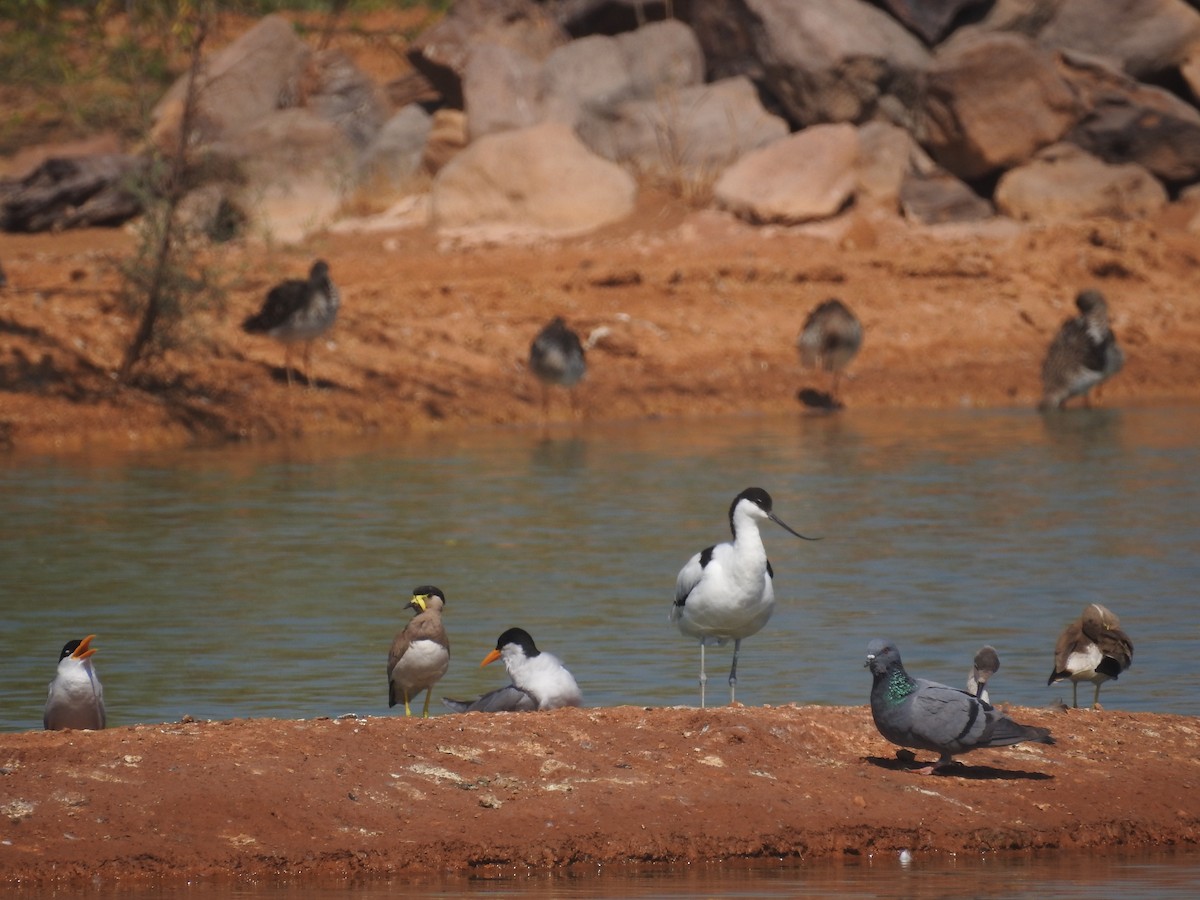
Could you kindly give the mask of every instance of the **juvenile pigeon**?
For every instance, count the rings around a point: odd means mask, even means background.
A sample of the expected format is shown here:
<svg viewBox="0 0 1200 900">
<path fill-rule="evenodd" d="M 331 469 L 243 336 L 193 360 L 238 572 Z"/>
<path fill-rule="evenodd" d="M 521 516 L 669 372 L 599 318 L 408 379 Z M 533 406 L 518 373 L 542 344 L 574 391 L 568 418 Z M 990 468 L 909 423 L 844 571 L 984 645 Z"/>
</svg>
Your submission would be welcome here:
<svg viewBox="0 0 1200 900">
<path fill-rule="evenodd" d="M 1098 698 L 1101 684 L 1107 680 L 1114 680 L 1132 664 L 1133 644 L 1127 634 L 1121 629 L 1118 617 L 1101 604 L 1090 604 L 1078 620 L 1068 625 L 1059 637 L 1055 650 L 1054 667 L 1047 684 L 1066 679 L 1072 682 L 1073 706 L 1078 709 L 1077 686 L 1079 681 L 1091 681 L 1095 687 L 1092 708 L 1101 709 Z"/>
<path fill-rule="evenodd" d="M 990 702 L 986 686 L 990 678 L 998 671 L 1000 664 L 997 651 L 991 645 L 985 645 L 975 655 L 972 668 L 967 681 L 967 692 L 986 703 Z"/>
<path fill-rule="evenodd" d="M 898 649 L 890 641 L 875 639 L 869 643 L 865 666 L 872 672 L 871 708 L 875 725 L 883 737 L 897 745 L 940 753 L 937 762 L 917 771 L 921 774 L 929 774 L 949 764 L 953 755 L 984 747 L 1004 746 L 1029 741 L 1051 744 L 1055 743 L 1048 729 L 1016 723 L 990 705 L 961 690 L 922 679 L 913 679 L 904 669 Z"/>
</svg>

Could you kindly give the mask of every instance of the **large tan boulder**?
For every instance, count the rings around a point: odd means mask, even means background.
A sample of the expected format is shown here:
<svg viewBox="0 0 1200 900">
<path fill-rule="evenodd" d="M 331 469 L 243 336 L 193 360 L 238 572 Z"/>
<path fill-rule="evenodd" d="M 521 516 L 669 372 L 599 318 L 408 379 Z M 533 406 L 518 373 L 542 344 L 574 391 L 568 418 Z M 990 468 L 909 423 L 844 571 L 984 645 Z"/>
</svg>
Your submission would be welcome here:
<svg viewBox="0 0 1200 900">
<path fill-rule="evenodd" d="M 1045 149 L 1031 162 L 1007 172 L 998 182 L 994 199 L 1001 212 L 1015 219 L 1043 222 L 1069 221 L 1098 217 L 1125 219 L 1141 218 L 1159 212 L 1167 203 L 1167 191 L 1144 167 L 1133 163 L 1110 165 L 1071 144 L 1063 143 Z"/>
<path fill-rule="evenodd" d="M 476 233 L 490 236 L 565 235 L 584 233 L 626 217 L 633 210 L 637 187 L 632 177 L 620 167 L 591 153 L 568 126 L 558 123 L 544 123 L 533 127 L 489 135 L 469 145 L 441 170 L 432 185 L 430 223 L 439 230 Z"/>
<path fill-rule="evenodd" d="M 751 222 L 793 224 L 830 217 L 845 207 L 853 197 L 858 179 L 859 142 L 857 128 L 844 123 L 814 126 L 746 154 L 724 172 L 715 184 L 714 196 L 718 205 Z"/>
<path fill-rule="evenodd" d="M 929 68 L 918 136 L 935 160 L 952 173 L 967 180 L 982 177 L 1028 160 L 1037 150 L 1059 140 L 1075 123 L 1082 112 L 1077 96 L 1058 69 L 1055 54 L 1021 35 L 993 33 L 965 28 L 940 48 Z"/>
</svg>

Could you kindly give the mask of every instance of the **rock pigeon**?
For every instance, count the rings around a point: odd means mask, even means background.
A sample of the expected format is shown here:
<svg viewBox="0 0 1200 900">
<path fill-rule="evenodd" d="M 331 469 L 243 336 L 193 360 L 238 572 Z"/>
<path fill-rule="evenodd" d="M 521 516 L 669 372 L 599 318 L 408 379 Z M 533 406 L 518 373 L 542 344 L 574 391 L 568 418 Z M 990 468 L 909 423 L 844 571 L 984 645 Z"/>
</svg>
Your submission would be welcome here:
<svg viewBox="0 0 1200 900">
<path fill-rule="evenodd" d="M 102 730 L 106 724 L 106 711 L 103 698 L 103 689 L 91 658 L 98 651 L 90 645 L 96 635 L 89 635 L 81 640 L 71 640 L 65 644 L 60 654 L 56 676 L 49 684 L 47 699 L 45 704 L 43 722 L 45 730 L 79 729 Z"/>
<path fill-rule="evenodd" d="M 447 673 L 450 657 L 450 645 L 441 617 L 446 597 L 438 587 L 425 585 L 414 589 L 412 598 L 407 605 L 417 613 L 400 633 L 396 635 L 389 652 L 387 672 L 388 672 L 389 708 L 403 701 L 406 716 L 412 715 L 410 703 L 423 689 L 426 694 L 422 716 L 428 718 L 431 688 Z"/>
<path fill-rule="evenodd" d="M 291 279 L 282 282 L 271 289 L 260 311 L 244 320 L 242 330 L 250 334 L 265 334 L 285 344 L 285 372 L 289 388 L 291 384 L 291 352 L 294 342 L 304 342 L 303 360 L 305 381 L 310 385 L 309 364 L 312 342 L 334 325 L 340 306 L 340 294 L 330 277 L 328 264 L 322 259 L 313 263 L 307 280 Z"/>
<path fill-rule="evenodd" d="M 750 487 L 735 496 L 729 510 L 729 521 L 734 540 L 711 546 L 692 556 L 678 574 L 675 598 L 669 617 L 684 636 L 699 640 L 701 652 L 700 674 L 701 708 L 706 704 L 705 645 L 721 646 L 734 639 L 733 661 L 729 677 L 732 704 L 735 699 L 737 663 L 741 640 L 758 632 L 768 621 L 774 609 L 773 574 L 758 527 L 758 521 L 772 521 L 790 533 L 805 540 L 815 540 L 799 534 L 775 515 L 771 496 L 762 488 Z"/>
<path fill-rule="evenodd" d="M 559 385 L 570 390 L 585 377 L 587 369 L 584 348 L 577 334 L 567 326 L 561 317 L 555 317 L 536 336 L 531 344 L 529 358 L 530 369 L 541 382 L 543 415 L 547 414 L 549 404 L 548 385 Z M 572 411 L 574 411 L 574 393 L 570 392 Z"/>
<path fill-rule="evenodd" d="M 1049 347 L 1042 368 L 1043 396 L 1039 408 L 1043 410 L 1060 409 L 1070 398 L 1083 395 L 1085 405 L 1090 405 L 1088 391 L 1119 372 L 1124 362 L 1124 356 L 1109 326 L 1107 301 L 1099 291 L 1087 290 L 1078 294 L 1075 303 L 1081 314 L 1064 323 Z"/>
<path fill-rule="evenodd" d="M 828 408 L 837 409 L 843 406 L 837 397 L 839 380 L 842 372 L 859 351 L 863 338 L 863 329 L 857 316 L 839 299 L 832 298 L 821 303 L 809 313 L 796 340 L 802 366 L 806 368 L 819 368 L 832 374 L 832 385 L 828 394 L 822 395 Z"/>
<path fill-rule="evenodd" d="M 480 663 L 481 668 L 501 658 L 512 683 L 471 702 L 442 698 L 450 708 L 460 712 L 475 711 L 491 712 L 554 709 L 567 706 L 582 706 L 582 694 L 573 676 L 556 656 L 539 650 L 528 632 L 520 628 L 509 628 L 499 636 L 495 647 Z"/>
<path fill-rule="evenodd" d="M 865 665 L 872 672 L 871 709 L 875 725 L 883 737 L 897 745 L 940 753 L 937 762 L 918 771 L 923 774 L 929 774 L 949 764 L 954 755 L 985 747 L 1005 746 L 1027 741 L 1055 744 L 1048 729 L 1016 723 L 990 705 L 961 690 L 922 679 L 913 679 L 904 669 L 898 649 L 890 641 L 875 639 L 869 643 Z"/>
<path fill-rule="evenodd" d="M 1091 681 L 1095 687 L 1092 707 L 1100 710 L 1099 693 L 1101 684 L 1107 680 L 1114 680 L 1131 665 L 1133 654 L 1133 643 L 1121 628 L 1118 617 L 1101 604 L 1091 604 L 1084 609 L 1080 618 L 1066 627 L 1058 639 L 1055 650 L 1054 667 L 1046 685 L 1065 679 L 1072 681 L 1073 706 L 1078 709 L 1077 686 L 1079 681 Z"/>
<path fill-rule="evenodd" d="M 985 645 L 975 655 L 972 668 L 967 681 L 967 692 L 985 702 L 990 702 L 986 685 L 992 676 L 998 671 L 1000 664 L 997 651 L 991 645 Z"/>
</svg>

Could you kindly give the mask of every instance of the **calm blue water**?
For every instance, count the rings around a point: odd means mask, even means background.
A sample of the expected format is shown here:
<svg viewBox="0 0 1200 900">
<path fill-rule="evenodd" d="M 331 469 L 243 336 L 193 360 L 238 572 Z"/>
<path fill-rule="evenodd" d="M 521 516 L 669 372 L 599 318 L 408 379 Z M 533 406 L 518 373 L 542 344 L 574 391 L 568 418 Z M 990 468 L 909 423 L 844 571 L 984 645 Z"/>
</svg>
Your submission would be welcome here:
<svg viewBox="0 0 1200 900">
<path fill-rule="evenodd" d="M 502 630 L 519 624 L 572 668 L 591 706 L 697 704 L 698 650 L 667 622 L 676 573 L 694 551 L 728 537 L 727 510 L 733 495 L 750 484 L 768 488 L 781 519 L 822 541 L 807 544 L 768 524 L 763 533 L 776 573 L 778 611 L 766 629 L 743 643 L 737 699 L 749 705 L 797 703 L 863 705 L 870 683 L 862 664 L 867 642 L 880 634 L 897 640 L 910 672 L 955 684 L 964 683 L 972 656 L 983 642 L 997 646 L 1003 666 L 991 685 L 992 701 L 1036 706 L 1070 696 L 1070 686 L 1046 686 L 1057 634 L 1092 601 L 1117 611 L 1136 646 L 1134 667 L 1100 694 L 1107 708 L 1197 714 L 1192 680 L 1177 676 L 1200 657 L 1196 586 L 1200 578 L 1200 412 L 1188 409 L 1075 411 L 1047 418 L 1025 411 L 895 412 L 590 426 L 560 431 L 495 430 L 374 444 L 220 449 L 102 459 L 0 459 L 0 730 L 38 729 L 47 685 L 64 641 L 93 632 L 112 725 L 179 719 L 387 713 L 385 655 L 414 585 L 431 582 L 445 590 L 454 662 L 436 695 L 474 696 L 504 681 L 501 666 L 477 667 Z M 728 649 L 709 650 L 710 696 L 720 703 L 730 657 Z"/>
</svg>

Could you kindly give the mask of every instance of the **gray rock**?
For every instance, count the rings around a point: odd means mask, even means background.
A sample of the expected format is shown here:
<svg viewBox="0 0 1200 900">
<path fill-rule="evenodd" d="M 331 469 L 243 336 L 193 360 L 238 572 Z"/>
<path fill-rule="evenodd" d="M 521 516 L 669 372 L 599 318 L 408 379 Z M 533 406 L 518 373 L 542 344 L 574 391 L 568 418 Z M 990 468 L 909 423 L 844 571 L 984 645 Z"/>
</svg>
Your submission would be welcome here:
<svg viewBox="0 0 1200 900">
<path fill-rule="evenodd" d="M 1167 191 L 1145 168 L 1133 163 L 1110 165 L 1071 144 L 1063 143 L 1045 149 L 1031 162 L 1005 173 L 997 185 L 994 198 L 1001 213 L 1016 219 L 1042 222 L 1071 221 L 1093 217 L 1124 219 L 1142 218 L 1160 211 L 1167 203 Z"/>
<path fill-rule="evenodd" d="M 975 29 L 963 29 L 939 49 L 929 69 L 918 137 L 935 160 L 953 174 L 967 180 L 980 177 L 1028 160 L 1038 149 L 1060 139 L 1075 123 L 1083 111 L 1074 91 L 1058 70 L 1054 54 L 1017 34 L 995 34 Z"/>
<path fill-rule="evenodd" d="M 714 197 L 720 206 L 751 222 L 794 224 L 832 216 L 845 207 L 853 197 L 857 182 L 856 166 L 859 154 L 858 133 L 854 126 L 846 123 L 814 126 L 746 154 L 723 173 L 714 186 Z"/>
<path fill-rule="evenodd" d="M 1064 52 L 1062 59 L 1064 74 L 1081 99 L 1086 112 L 1066 135 L 1067 139 L 1108 162 L 1137 162 L 1165 181 L 1187 183 L 1200 179 L 1200 111 L 1163 89 L 1140 83 L 1094 59 Z"/>
<path fill-rule="evenodd" d="M 931 225 L 980 221 L 993 215 L 992 205 L 959 179 L 944 170 L 936 169 L 930 172 L 913 171 L 906 174 L 899 191 L 899 203 L 905 217 L 920 224 Z"/>
<path fill-rule="evenodd" d="M 432 125 L 432 118 L 421 106 L 414 104 L 402 108 L 386 122 L 375 139 L 364 153 L 360 165 L 361 180 L 372 182 L 380 182 L 392 188 L 400 188 L 412 182 L 421 170 L 424 151 Z"/>
<path fill-rule="evenodd" d="M 1104 58 L 1134 77 L 1145 78 L 1176 68 L 1183 63 L 1200 41 L 1200 13 L 1182 0 L 1056 0 L 1052 4 L 1039 0 L 1000 0 L 980 24 L 987 29 L 1019 31 L 1034 38 L 1047 47 L 1068 49 Z"/>
<path fill-rule="evenodd" d="M 198 97 L 195 136 L 202 143 L 225 138 L 244 128 L 253 127 L 274 111 L 294 106 L 299 102 L 301 80 L 311 54 L 310 50 L 296 35 L 290 23 L 279 15 L 269 15 L 221 50 L 206 57 Z M 176 147 L 189 76 L 183 75 L 166 93 L 152 112 L 152 139 L 160 148 L 169 149 Z"/>
<path fill-rule="evenodd" d="M 690 5 L 688 15 L 705 53 L 711 79 L 746 74 L 770 92 L 794 127 L 824 122 L 861 122 L 880 116 L 904 125 L 917 101 L 920 77 L 930 58 L 918 40 L 883 11 L 860 0 L 822 0 L 818 2 L 792 2 L 788 0 L 711 0 Z"/>
<path fill-rule="evenodd" d="M 324 50 L 313 55 L 310 77 L 314 83 L 304 99 L 304 106 L 320 118 L 333 124 L 341 131 L 356 150 L 364 151 L 377 136 L 386 118 L 386 110 L 381 96 L 373 82 L 343 52 L 336 50 Z"/>
<path fill-rule="evenodd" d="M 992 4 L 993 0 L 882 0 L 882 5 L 899 21 L 928 44 L 936 44 L 950 31 L 955 21 L 969 11 L 973 13 L 984 10 Z"/>
<path fill-rule="evenodd" d="M 896 211 L 900 208 L 900 193 L 906 179 L 913 174 L 932 173 L 937 167 L 907 130 L 884 122 L 871 122 L 859 127 L 860 155 L 859 159 L 857 200 Z"/>
<path fill-rule="evenodd" d="M 584 233 L 627 216 L 633 209 L 637 187 L 632 177 L 618 166 L 591 153 L 567 125 L 546 123 L 529 128 L 492 134 L 472 143 L 452 160 L 435 178 L 431 196 L 431 222 L 437 229 L 467 231 L 496 236 L 535 234 L 562 235 Z"/>
<path fill-rule="evenodd" d="M 658 99 L 627 101 L 609 113 L 587 116 L 579 125 L 580 136 L 596 153 L 646 174 L 694 179 L 712 178 L 748 151 L 788 136 L 787 122 L 763 109 L 752 82 L 740 76 L 708 85 L 696 85 L 665 92 Z"/>
<path fill-rule="evenodd" d="M 566 43 L 568 36 L 544 7 L 530 0 L 457 0 L 445 16 L 413 42 L 408 52 L 410 62 L 434 85 L 449 106 L 459 109 L 464 107 L 463 76 L 474 48 L 487 43 L 509 47 L 536 61 L 544 60 L 553 49 Z"/>
<path fill-rule="evenodd" d="M 246 213 L 252 230 L 269 233 L 273 238 L 285 243 L 299 240 L 331 223 L 355 177 L 357 153 L 340 129 L 305 109 L 284 109 L 267 116 L 255 126 L 243 129 L 228 139 L 212 144 L 211 150 L 214 155 L 237 163 L 243 176 L 236 198 L 236 206 Z"/>
<path fill-rule="evenodd" d="M 662 97 L 689 86 L 701 83 L 704 75 L 704 63 L 699 44 L 690 28 L 676 20 L 647 25 L 637 31 L 613 37 L 594 35 L 578 39 L 552 52 L 546 61 L 540 75 L 539 99 L 542 120 L 577 124 L 587 116 L 603 115 L 627 100 Z"/>
<path fill-rule="evenodd" d="M 464 72 L 462 82 L 469 139 L 474 140 L 494 132 L 526 127 L 537 123 L 541 119 L 537 96 L 541 65 L 518 50 L 501 44 L 484 43 L 473 49 Z"/>
</svg>

